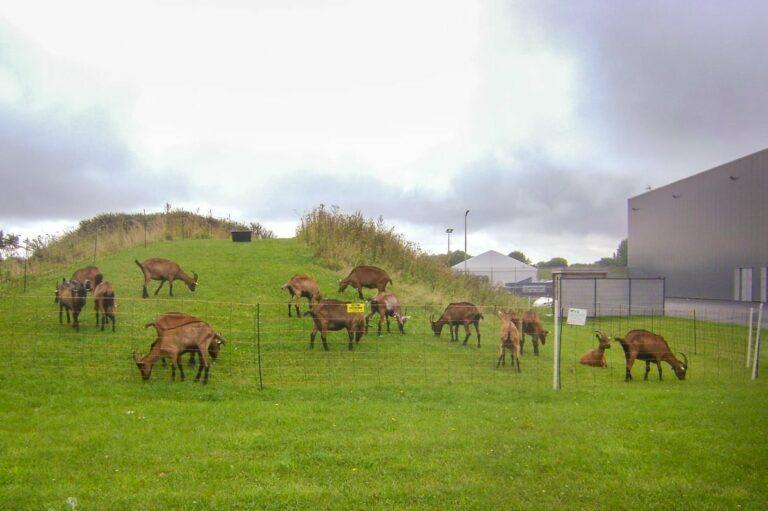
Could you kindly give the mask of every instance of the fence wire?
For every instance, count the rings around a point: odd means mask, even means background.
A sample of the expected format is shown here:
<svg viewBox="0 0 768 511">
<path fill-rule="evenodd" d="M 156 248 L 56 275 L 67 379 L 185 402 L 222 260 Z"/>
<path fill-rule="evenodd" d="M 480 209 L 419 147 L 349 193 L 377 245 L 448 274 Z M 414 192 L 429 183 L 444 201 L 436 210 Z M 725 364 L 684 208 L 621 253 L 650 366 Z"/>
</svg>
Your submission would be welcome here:
<svg viewBox="0 0 768 511">
<path fill-rule="evenodd" d="M 439 317 L 445 304 L 408 304 L 401 307 L 407 318 L 404 335 L 399 332 L 396 319 L 391 317 L 389 332 L 384 322 L 381 336 L 377 335 L 378 315 L 371 318 L 369 330 L 349 351 L 347 331 L 328 332 L 329 351 L 325 351 L 319 334 L 310 350 L 311 317 L 288 317 L 286 302 L 260 303 L 240 303 L 168 298 L 118 298 L 116 332 L 98 327 L 91 295 L 80 315 L 80 332 L 59 319 L 59 309 L 51 296 L 0 295 L 0 339 L 11 366 L 75 377 L 83 375 L 141 381 L 130 353 L 146 354 L 156 337 L 155 329 L 144 326 L 165 311 L 182 311 L 206 321 L 227 340 L 211 370 L 211 380 L 256 386 L 275 387 L 297 385 L 434 385 L 504 383 L 512 385 L 551 386 L 553 365 L 553 309 L 537 309 L 544 328 L 549 332 L 536 357 L 529 335 L 525 341 L 519 373 L 514 370 L 509 353 L 505 365 L 497 368 L 501 324 L 495 306 L 477 306 L 484 318 L 479 323 L 481 338 L 480 348 L 474 324 L 470 328 L 470 337 L 464 346 L 465 330 L 459 326 L 458 341 L 452 341 L 447 325 L 437 337 L 430 326 L 430 316 Z M 674 353 L 684 352 L 689 360 L 688 379 L 707 381 L 746 381 L 752 373 L 746 366 L 748 325 L 739 311 L 701 320 L 693 309 L 688 317 L 668 317 L 661 311 L 633 309 L 632 316 L 626 311 L 588 318 L 586 326 L 573 326 L 561 321 L 561 379 L 563 388 L 623 383 L 626 363 L 621 346 L 615 341 L 605 352 L 607 368 L 591 367 L 578 362 L 584 354 L 598 347 L 594 331 L 605 332 L 611 339 L 624 336 L 631 329 L 645 329 L 663 336 Z M 151 380 L 170 380 L 170 369 L 156 362 Z M 633 367 L 634 380 L 642 382 L 645 364 L 639 360 Z M 677 381 L 669 365 L 663 364 L 664 381 Z M 659 380 L 656 368 L 652 366 L 649 381 Z M 302 313 L 308 310 L 302 301 Z"/>
</svg>

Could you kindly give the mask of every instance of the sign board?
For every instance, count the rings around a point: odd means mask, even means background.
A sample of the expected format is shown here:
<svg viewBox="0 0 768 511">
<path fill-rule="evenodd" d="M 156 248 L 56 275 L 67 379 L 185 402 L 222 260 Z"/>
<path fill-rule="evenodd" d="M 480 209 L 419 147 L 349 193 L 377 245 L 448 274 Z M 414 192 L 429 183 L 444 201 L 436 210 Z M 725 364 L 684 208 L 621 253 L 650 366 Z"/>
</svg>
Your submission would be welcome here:
<svg viewBox="0 0 768 511">
<path fill-rule="evenodd" d="M 365 304 L 363 303 L 351 303 L 347 304 L 347 312 L 350 313 L 364 313 L 365 311 Z"/>
<path fill-rule="evenodd" d="M 586 324 L 587 314 L 587 309 L 573 308 L 569 308 L 568 313 L 567 320 L 567 324 L 572 325 L 583 326 Z"/>
</svg>

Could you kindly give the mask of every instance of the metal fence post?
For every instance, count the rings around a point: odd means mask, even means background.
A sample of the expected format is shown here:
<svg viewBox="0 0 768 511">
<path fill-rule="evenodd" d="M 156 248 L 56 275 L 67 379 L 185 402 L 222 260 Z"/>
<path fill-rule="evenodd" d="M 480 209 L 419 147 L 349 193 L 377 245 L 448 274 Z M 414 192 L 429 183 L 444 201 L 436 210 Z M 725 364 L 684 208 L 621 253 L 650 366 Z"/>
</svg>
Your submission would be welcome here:
<svg viewBox="0 0 768 511">
<path fill-rule="evenodd" d="M 752 338 L 753 322 L 754 308 L 750 307 L 749 315 L 748 332 L 747 340 L 746 361 L 746 367 L 749 368 L 750 366 L 751 358 Z"/>
<path fill-rule="evenodd" d="M 761 345 L 761 335 L 762 321 L 763 303 L 761 302 L 758 309 L 757 329 L 755 339 L 755 346 L 753 356 L 753 364 L 752 379 L 755 380 L 758 378 L 759 372 L 759 364 Z"/>
<path fill-rule="evenodd" d="M 554 316 L 554 338 L 553 361 L 553 389 L 558 391 L 561 387 L 560 376 L 560 331 L 559 327 L 560 317 L 560 305 L 559 300 L 557 297 L 554 302 L 555 313 Z"/>
<path fill-rule="evenodd" d="M 257 303 L 256 314 L 256 329 L 257 351 L 258 374 L 259 380 L 259 389 L 263 391 L 262 366 L 261 356 L 260 341 L 260 303 Z"/>
</svg>

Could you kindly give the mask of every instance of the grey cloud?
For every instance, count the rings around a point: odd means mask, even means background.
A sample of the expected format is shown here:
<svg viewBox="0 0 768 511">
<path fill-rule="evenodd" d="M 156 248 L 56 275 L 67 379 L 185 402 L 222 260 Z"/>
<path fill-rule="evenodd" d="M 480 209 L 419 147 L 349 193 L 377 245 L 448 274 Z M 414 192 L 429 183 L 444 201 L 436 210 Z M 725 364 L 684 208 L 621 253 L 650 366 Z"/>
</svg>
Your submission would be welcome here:
<svg viewBox="0 0 768 511">
<path fill-rule="evenodd" d="M 533 28 L 546 35 L 546 42 L 575 57 L 580 64 L 579 81 L 583 92 L 580 110 L 584 122 L 592 124 L 630 168 L 654 173 L 663 180 L 671 172 L 676 178 L 765 148 L 768 138 L 768 102 L 764 93 L 768 88 L 768 67 L 764 63 L 768 37 L 768 3 L 763 1 L 657 1 L 619 1 L 534 2 L 523 8 L 516 2 L 512 15 L 524 12 Z"/>
<path fill-rule="evenodd" d="M 420 225 L 442 225 L 462 217 L 465 209 L 472 210 L 473 227 L 496 232 L 507 230 L 522 232 L 593 234 L 623 237 L 626 230 L 626 200 L 638 186 L 631 178 L 585 169 L 560 166 L 537 154 L 528 154 L 509 168 L 493 160 L 473 164 L 451 182 L 444 196 L 421 190 L 404 192 L 398 186 L 368 178 L 351 179 L 326 176 L 274 182 L 269 199 L 252 214 L 295 219 L 295 214 L 320 203 L 337 205 L 346 211 L 359 210 L 369 216 L 383 215 L 388 220 L 401 220 Z"/>
</svg>

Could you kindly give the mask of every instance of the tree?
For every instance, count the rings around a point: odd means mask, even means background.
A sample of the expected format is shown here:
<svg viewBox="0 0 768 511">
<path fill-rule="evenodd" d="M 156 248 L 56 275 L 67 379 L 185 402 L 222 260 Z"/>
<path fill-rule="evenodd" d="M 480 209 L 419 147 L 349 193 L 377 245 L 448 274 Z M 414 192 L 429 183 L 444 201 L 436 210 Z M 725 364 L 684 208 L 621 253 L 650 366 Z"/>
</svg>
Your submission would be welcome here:
<svg viewBox="0 0 768 511">
<path fill-rule="evenodd" d="M 16 251 L 20 246 L 20 238 L 18 235 L 7 233 L 7 234 L 0 230 L 0 259 L 8 258 L 14 255 Z"/>
<path fill-rule="evenodd" d="M 471 255 L 467 254 L 461 250 L 457 250 L 450 253 L 449 258 L 449 266 L 453 266 L 463 261 L 472 257 Z"/>
<path fill-rule="evenodd" d="M 568 263 L 566 259 L 562 257 L 554 257 L 548 261 L 543 261 L 536 264 L 537 267 L 542 268 L 548 268 L 567 267 Z"/>
<path fill-rule="evenodd" d="M 627 267 L 628 241 L 626 238 L 621 241 L 617 249 L 611 257 L 604 257 L 594 263 L 597 265 L 607 267 Z"/>
<path fill-rule="evenodd" d="M 523 262 L 527 264 L 531 264 L 531 261 L 522 251 L 516 250 L 509 253 L 508 256 L 519 261 Z"/>
</svg>

